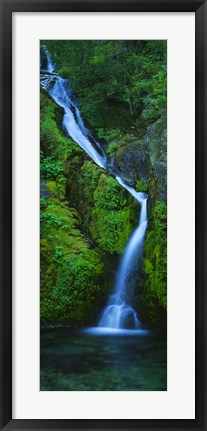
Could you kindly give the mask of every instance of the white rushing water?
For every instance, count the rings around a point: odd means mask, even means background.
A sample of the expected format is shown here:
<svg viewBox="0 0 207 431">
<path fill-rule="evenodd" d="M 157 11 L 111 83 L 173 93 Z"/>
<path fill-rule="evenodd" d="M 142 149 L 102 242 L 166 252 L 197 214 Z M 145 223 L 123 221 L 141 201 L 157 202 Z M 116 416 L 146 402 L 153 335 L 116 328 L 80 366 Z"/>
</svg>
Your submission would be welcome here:
<svg viewBox="0 0 207 431">
<path fill-rule="evenodd" d="M 63 121 L 62 125 L 68 136 L 72 138 L 94 161 L 99 167 L 106 169 L 106 156 L 99 143 L 95 141 L 90 132 L 85 126 L 78 108 L 71 98 L 72 94 L 69 81 L 60 77 L 56 74 L 51 74 L 54 70 L 54 66 L 52 64 L 51 59 L 48 55 L 45 48 L 45 53 L 47 56 L 47 70 L 41 73 L 40 78 L 40 82 L 42 87 L 50 94 L 57 104 L 63 108 L 65 113 L 64 114 Z M 47 74 L 48 71 L 50 74 Z"/>
<path fill-rule="evenodd" d="M 43 47 L 47 61 L 47 65 L 46 70 L 51 73 L 55 70 L 55 66 L 52 61 L 51 58 L 51 56 L 47 48 L 46 47 L 46 46 Z"/>
<path fill-rule="evenodd" d="M 114 292 L 110 297 L 99 324 L 100 328 L 117 329 L 132 328 L 136 329 L 140 326 L 138 317 L 130 301 L 128 293 L 128 283 L 130 276 L 136 267 L 139 259 L 147 226 L 147 197 L 144 193 L 138 192 L 123 181 L 121 177 L 116 176 L 117 182 L 129 192 L 141 206 L 140 216 L 138 225 L 130 237 L 121 260 L 117 276 Z M 50 94 L 57 104 L 64 109 L 63 121 L 62 125 L 68 136 L 72 138 L 94 161 L 101 168 L 107 169 L 107 159 L 105 154 L 99 143 L 93 137 L 91 133 L 85 126 L 80 111 L 76 105 L 72 100 L 72 91 L 69 81 L 62 78 L 53 72 L 55 69 L 48 51 L 45 47 L 44 49 L 47 60 L 47 69 L 41 72 L 40 79 L 41 86 Z"/>
<path fill-rule="evenodd" d="M 100 323 L 100 327 L 113 328 L 124 328 L 126 327 L 139 328 L 139 321 L 136 313 L 132 306 L 128 304 L 127 283 L 129 276 L 135 268 L 141 251 L 147 226 L 147 196 L 143 193 L 136 192 L 133 188 L 125 184 L 121 178 L 117 176 L 116 179 L 124 188 L 128 190 L 141 205 L 141 209 L 139 223 L 137 227 L 132 234 L 127 244 L 120 263 L 114 293 L 109 299 L 108 304 L 103 313 Z"/>
</svg>

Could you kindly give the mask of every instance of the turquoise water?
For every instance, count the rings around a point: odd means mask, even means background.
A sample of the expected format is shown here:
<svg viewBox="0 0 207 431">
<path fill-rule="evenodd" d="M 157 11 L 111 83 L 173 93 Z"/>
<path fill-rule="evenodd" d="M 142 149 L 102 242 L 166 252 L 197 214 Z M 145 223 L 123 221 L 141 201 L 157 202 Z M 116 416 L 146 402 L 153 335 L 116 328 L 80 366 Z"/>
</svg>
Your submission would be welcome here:
<svg viewBox="0 0 207 431">
<path fill-rule="evenodd" d="M 66 329 L 58 329 L 42 330 L 41 335 L 41 367 L 40 390 L 45 391 L 163 391 L 167 390 L 167 354 L 166 337 L 147 331 L 110 331 L 91 329 L 82 331 Z"/>
</svg>

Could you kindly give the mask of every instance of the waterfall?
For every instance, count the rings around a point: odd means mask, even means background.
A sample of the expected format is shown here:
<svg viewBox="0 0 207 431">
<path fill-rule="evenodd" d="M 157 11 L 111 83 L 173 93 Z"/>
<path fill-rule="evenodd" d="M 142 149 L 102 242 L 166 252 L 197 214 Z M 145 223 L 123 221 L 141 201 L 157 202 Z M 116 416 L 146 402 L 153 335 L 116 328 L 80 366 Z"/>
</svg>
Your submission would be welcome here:
<svg viewBox="0 0 207 431">
<path fill-rule="evenodd" d="M 101 327 L 118 329 L 128 327 L 133 328 L 137 328 L 140 326 L 138 318 L 136 313 L 132 306 L 129 303 L 129 299 L 127 289 L 127 279 L 135 268 L 142 247 L 147 226 L 147 196 L 143 193 L 136 192 L 134 189 L 126 185 L 120 177 L 116 177 L 117 181 L 126 189 L 130 192 L 141 205 L 141 209 L 139 223 L 137 227 L 130 237 L 125 249 L 118 271 L 114 294 L 109 299 L 108 304 L 103 313 L 100 323 Z"/>
<path fill-rule="evenodd" d="M 95 141 L 90 132 L 85 126 L 78 108 L 71 98 L 72 96 L 72 92 L 69 81 L 60 77 L 55 74 L 51 75 L 47 75 L 46 71 L 43 75 L 43 72 L 40 77 L 40 81 L 42 86 L 52 97 L 56 103 L 64 109 L 64 115 L 62 124 L 64 129 L 69 137 L 74 141 L 93 159 L 96 164 L 102 168 L 106 169 L 107 162 L 105 154 L 99 143 Z"/>
<path fill-rule="evenodd" d="M 43 48 L 47 61 L 46 71 L 49 71 L 47 72 L 52 73 L 55 69 L 55 65 L 52 63 L 51 56 L 46 46 L 44 44 Z M 43 62 L 40 62 L 40 68 L 42 63 Z"/>
<path fill-rule="evenodd" d="M 128 293 L 128 280 L 132 272 L 136 267 L 141 251 L 147 226 L 147 195 L 137 191 L 125 183 L 119 176 L 115 176 L 117 182 L 129 192 L 141 206 L 140 216 L 138 226 L 131 235 L 125 249 L 118 271 L 114 292 L 110 297 L 107 305 L 103 312 L 99 325 L 100 327 L 117 329 L 126 328 L 137 328 L 140 326 L 138 317 L 130 301 Z M 47 91 L 59 106 L 64 109 L 64 113 L 62 125 L 67 135 L 81 147 L 97 165 L 106 170 L 107 168 L 107 157 L 100 144 L 94 138 L 91 133 L 85 126 L 77 105 L 73 100 L 73 92 L 69 80 L 64 79 L 54 73 L 55 67 L 51 61 L 51 57 L 46 47 L 43 47 L 47 60 L 47 70 L 41 71 L 40 78 L 40 83 L 43 89 Z"/>
</svg>

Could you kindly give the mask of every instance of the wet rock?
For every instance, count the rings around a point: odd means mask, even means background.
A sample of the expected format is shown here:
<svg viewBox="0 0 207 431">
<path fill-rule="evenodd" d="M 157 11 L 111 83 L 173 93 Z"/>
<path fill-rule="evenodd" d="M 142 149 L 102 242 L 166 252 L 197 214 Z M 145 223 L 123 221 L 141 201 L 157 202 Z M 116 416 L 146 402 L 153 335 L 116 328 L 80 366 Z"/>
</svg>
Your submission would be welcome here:
<svg viewBox="0 0 207 431">
<path fill-rule="evenodd" d="M 147 152 L 149 155 L 151 167 L 156 183 L 157 191 L 156 189 L 156 194 L 159 199 L 166 201 L 167 199 L 167 118 L 165 114 L 159 120 L 148 127 L 144 140 L 145 145 L 147 149 Z"/>
<path fill-rule="evenodd" d="M 115 155 L 114 160 L 114 166 L 117 174 L 121 174 L 122 178 L 129 183 L 134 183 L 138 180 L 142 178 L 148 179 L 149 173 L 149 156 L 146 150 L 146 147 L 143 141 L 135 141 L 118 149 Z"/>
<path fill-rule="evenodd" d="M 40 180 L 40 198 L 44 199 L 48 199 L 50 195 L 50 193 L 48 191 L 46 184 L 46 180 Z"/>
<path fill-rule="evenodd" d="M 136 181 L 142 180 L 146 180 L 150 182 L 149 197 L 151 196 L 164 201 L 167 201 L 167 119 L 165 114 L 158 121 L 149 126 L 145 135 L 144 140 L 135 140 L 131 141 L 131 137 L 127 136 L 124 137 L 120 146 L 110 161 L 109 166 L 109 170 L 115 172 L 115 174 L 120 175 L 125 182 L 134 187 Z"/>
</svg>

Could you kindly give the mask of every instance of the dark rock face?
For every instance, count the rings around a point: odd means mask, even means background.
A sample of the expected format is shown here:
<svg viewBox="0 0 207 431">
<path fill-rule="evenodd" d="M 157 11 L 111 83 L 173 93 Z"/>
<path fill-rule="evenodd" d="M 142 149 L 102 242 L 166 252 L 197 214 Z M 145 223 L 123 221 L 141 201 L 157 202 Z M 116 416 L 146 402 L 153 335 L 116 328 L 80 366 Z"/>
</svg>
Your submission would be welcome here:
<svg viewBox="0 0 207 431">
<path fill-rule="evenodd" d="M 46 180 L 41 180 L 40 183 L 40 198 L 46 199 L 50 196 L 50 192 L 49 194 L 46 184 Z"/>
<path fill-rule="evenodd" d="M 167 201 L 167 123 L 166 115 L 163 115 L 157 122 L 148 127 L 146 134 L 143 141 L 136 140 L 136 141 L 128 143 L 124 143 L 117 151 L 114 157 L 111 161 L 111 165 L 117 174 L 122 176 L 122 177 L 129 185 L 134 185 L 137 180 L 144 179 L 149 181 L 153 179 L 153 190 L 149 190 L 149 194 L 155 195 L 159 199 L 163 201 Z"/>
<path fill-rule="evenodd" d="M 166 163 L 160 162 L 155 162 L 154 167 L 155 174 L 157 182 L 157 194 L 158 198 L 162 201 L 167 201 L 167 167 Z"/>
<path fill-rule="evenodd" d="M 133 183 L 141 178 L 148 178 L 149 174 L 149 157 L 146 151 L 146 147 L 143 141 L 135 141 L 123 147 L 119 148 L 115 156 L 114 161 L 114 166 L 116 171 L 121 174 L 124 179 L 128 182 L 132 182 Z"/>
<path fill-rule="evenodd" d="M 167 201 L 167 120 L 166 115 L 163 115 L 157 122 L 148 127 L 147 133 L 145 136 L 144 142 L 147 149 L 149 155 L 151 168 L 154 172 L 155 179 L 157 187 L 156 193 L 158 198 L 163 201 Z"/>
</svg>

